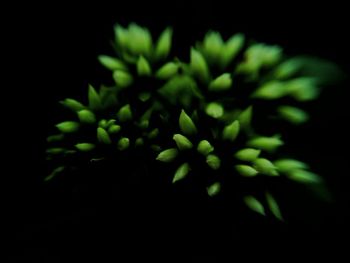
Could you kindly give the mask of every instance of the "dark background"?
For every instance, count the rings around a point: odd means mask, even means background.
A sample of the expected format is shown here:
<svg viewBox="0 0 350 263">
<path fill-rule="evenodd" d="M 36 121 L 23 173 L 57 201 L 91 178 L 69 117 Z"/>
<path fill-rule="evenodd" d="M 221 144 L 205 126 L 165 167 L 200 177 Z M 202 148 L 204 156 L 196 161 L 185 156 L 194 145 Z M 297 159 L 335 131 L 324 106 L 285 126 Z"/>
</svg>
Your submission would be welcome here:
<svg viewBox="0 0 350 263">
<path fill-rule="evenodd" d="M 230 234 L 241 231 L 232 230 L 227 219 L 220 209 L 192 209 L 198 200 L 188 204 L 186 200 L 175 203 L 167 197 L 165 190 L 148 195 L 146 190 L 134 185 L 130 191 L 122 190 L 120 196 L 115 197 L 120 203 L 113 203 L 109 194 L 115 190 L 108 186 L 108 178 L 80 178 L 80 182 L 63 179 L 48 185 L 41 182 L 46 173 L 44 157 L 46 136 L 49 128 L 59 116 L 57 101 L 66 97 L 79 97 L 86 92 L 88 82 L 97 85 L 110 77 L 98 64 L 96 57 L 100 53 L 113 54 L 109 43 L 113 36 L 112 26 L 117 22 L 126 25 L 132 21 L 148 27 L 157 36 L 168 24 L 174 28 L 175 49 L 180 57 L 186 58 L 188 51 L 181 47 L 188 47 L 203 36 L 208 29 L 218 30 L 227 37 L 236 32 L 243 32 L 249 37 L 263 42 L 282 45 L 288 54 L 310 54 L 334 61 L 348 74 L 349 64 L 347 18 L 344 13 L 345 8 L 337 4 L 308 6 L 302 4 L 258 5 L 249 2 L 244 6 L 234 2 L 212 1 L 207 2 L 166 1 L 156 4 L 131 2 L 100 5 L 86 4 L 75 6 L 59 4 L 23 6 L 19 5 L 3 25 L 8 28 L 10 49 L 4 51 L 10 58 L 6 74 L 10 79 L 2 96 L 4 127 L 3 145 L 8 146 L 2 174 L 4 193 L 5 236 L 7 246 L 5 256 L 10 255 L 10 262 L 26 262 L 30 260 L 41 262 L 65 262 L 70 258 L 76 258 L 79 262 L 92 257 L 110 259 L 125 256 L 133 257 L 137 256 L 156 258 L 163 252 L 167 253 L 166 260 L 189 254 L 198 259 L 205 258 L 229 257 L 234 259 L 238 256 L 285 259 L 294 255 L 297 259 L 304 251 L 311 258 L 327 254 L 335 258 L 342 256 L 348 243 L 348 186 L 345 182 L 348 175 L 349 129 L 346 125 L 349 119 L 347 80 L 324 90 L 319 100 L 310 107 L 313 118 L 310 123 L 300 129 L 292 130 L 289 136 L 291 152 L 311 164 L 313 170 L 324 177 L 335 200 L 329 204 L 322 204 L 304 199 L 302 191 L 290 210 L 300 214 L 291 218 L 291 222 L 284 225 L 273 222 L 258 223 L 239 238 L 229 239 Z M 181 203 L 187 207 L 181 211 Z M 164 193 L 164 199 L 157 197 Z"/>
</svg>

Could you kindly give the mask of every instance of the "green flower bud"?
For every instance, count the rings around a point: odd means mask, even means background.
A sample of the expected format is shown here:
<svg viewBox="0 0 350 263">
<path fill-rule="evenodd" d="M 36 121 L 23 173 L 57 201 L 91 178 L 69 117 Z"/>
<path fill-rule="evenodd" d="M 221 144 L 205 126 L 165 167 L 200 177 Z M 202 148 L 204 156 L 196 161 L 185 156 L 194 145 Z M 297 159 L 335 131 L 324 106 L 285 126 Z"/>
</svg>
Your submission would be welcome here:
<svg viewBox="0 0 350 263">
<path fill-rule="evenodd" d="M 258 173 L 258 171 L 252 167 L 248 165 L 236 165 L 235 167 L 239 174 L 245 177 L 253 177 L 257 175 Z"/>
<path fill-rule="evenodd" d="M 243 34 L 237 34 L 233 36 L 227 41 L 221 54 L 221 62 L 220 64 L 222 67 L 223 68 L 230 64 L 232 61 L 240 51 L 242 48 L 244 44 L 245 38 Z"/>
<path fill-rule="evenodd" d="M 143 120 L 139 123 L 139 127 L 144 130 L 148 128 L 149 126 L 149 121 L 147 120 Z"/>
<path fill-rule="evenodd" d="M 210 116 L 217 119 L 218 118 L 222 117 L 224 113 L 224 109 L 222 105 L 218 103 L 214 102 L 207 104 L 206 109 L 206 113 Z"/>
<path fill-rule="evenodd" d="M 303 170 L 299 169 L 301 170 L 293 170 L 287 173 L 288 178 L 294 181 L 302 183 L 321 183 L 322 181 L 322 180 L 318 175 L 308 171 Z"/>
<path fill-rule="evenodd" d="M 103 119 L 99 121 L 98 126 L 102 128 L 107 129 L 108 125 L 108 124 L 107 120 Z"/>
<path fill-rule="evenodd" d="M 206 140 L 201 140 L 203 141 L 200 141 L 197 147 L 197 151 L 203 155 L 206 156 L 212 152 L 214 151 L 214 147 Z"/>
<path fill-rule="evenodd" d="M 272 162 L 264 158 L 259 158 L 254 161 L 254 166 L 257 171 L 263 174 L 271 176 L 277 176 L 279 175 L 277 171 L 277 169 Z"/>
<path fill-rule="evenodd" d="M 142 56 L 140 56 L 137 62 L 137 71 L 140 76 L 150 76 L 152 71 L 149 62 Z"/>
<path fill-rule="evenodd" d="M 218 170 L 219 169 L 221 165 L 221 161 L 218 156 L 211 154 L 207 156 L 206 161 L 206 162 L 209 166 L 210 167 L 214 170 Z"/>
<path fill-rule="evenodd" d="M 155 139 L 159 134 L 159 130 L 160 129 L 156 128 L 154 129 L 148 134 L 148 138 L 151 139 Z"/>
<path fill-rule="evenodd" d="M 208 187 L 207 190 L 208 195 L 212 197 L 216 195 L 220 192 L 221 188 L 221 184 L 218 182 L 217 182 L 213 184 Z"/>
<path fill-rule="evenodd" d="M 114 57 L 112 57 L 104 55 L 99 55 L 98 58 L 99 62 L 106 68 L 112 71 L 118 70 L 122 70 L 126 71 L 127 69 L 127 67 L 124 62 Z"/>
<path fill-rule="evenodd" d="M 179 125 L 182 132 L 186 135 L 193 135 L 197 133 L 197 129 L 191 118 L 188 116 L 184 110 L 182 110 L 179 119 Z"/>
<path fill-rule="evenodd" d="M 60 166 L 60 167 L 55 168 L 51 174 L 46 177 L 45 177 L 44 181 L 49 181 L 53 179 L 56 175 L 64 171 L 65 167 L 64 166 Z"/>
<path fill-rule="evenodd" d="M 225 126 L 225 127 L 222 134 L 223 139 L 226 140 L 234 141 L 237 137 L 239 133 L 240 128 L 240 124 L 238 120 L 236 120 L 229 125 Z"/>
<path fill-rule="evenodd" d="M 91 143 L 79 143 L 74 146 L 80 151 L 84 152 L 88 152 L 94 149 L 95 147 L 95 145 Z"/>
<path fill-rule="evenodd" d="M 289 91 L 285 83 L 283 83 L 279 81 L 274 80 L 264 84 L 255 91 L 252 96 L 255 98 L 258 98 L 267 100 L 271 100 L 278 99 L 285 96 L 289 93 Z"/>
<path fill-rule="evenodd" d="M 110 134 L 114 134 L 118 133 L 121 129 L 121 126 L 119 125 L 114 124 L 112 125 L 108 128 L 108 133 Z"/>
<path fill-rule="evenodd" d="M 62 141 L 64 138 L 64 134 L 59 134 L 55 135 L 52 135 L 47 137 L 47 141 L 48 143 Z"/>
<path fill-rule="evenodd" d="M 123 137 L 118 141 L 118 145 L 117 146 L 120 151 L 123 151 L 127 149 L 128 147 L 129 149 L 130 142 L 129 138 Z"/>
<path fill-rule="evenodd" d="M 163 162 L 171 162 L 176 158 L 178 154 L 178 150 L 176 148 L 173 148 L 165 150 L 158 154 L 156 160 Z"/>
<path fill-rule="evenodd" d="M 148 101 L 151 97 L 151 93 L 147 92 L 143 92 L 141 93 L 140 93 L 138 97 L 140 101 L 141 100 L 143 102 L 144 102 Z"/>
<path fill-rule="evenodd" d="M 144 145 L 144 141 L 143 138 L 139 137 L 140 138 L 137 138 L 135 142 L 135 146 L 139 147 Z"/>
<path fill-rule="evenodd" d="M 298 108 L 289 106 L 280 106 L 277 110 L 282 118 L 294 124 L 300 124 L 305 122 L 308 120 L 309 116 L 306 112 Z"/>
<path fill-rule="evenodd" d="M 202 54 L 193 48 L 192 47 L 191 52 L 190 67 L 193 74 L 199 78 L 202 82 L 206 82 L 208 81 L 210 77 L 209 70 L 208 66 Z"/>
<path fill-rule="evenodd" d="M 46 153 L 51 154 L 60 154 L 66 151 L 65 150 L 64 148 L 60 148 L 56 147 L 58 148 L 50 148 L 46 150 Z"/>
<path fill-rule="evenodd" d="M 168 55 L 170 51 L 172 43 L 172 36 L 173 32 L 171 28 L 166 28 L 161 34 L 157 42 L 155 49 L 155 56 L 156 60 L 158 60 L 165 59 Z"/>
<path fill-rule="evenodd" d="M 124 122 L 128 121 L 132 119 L 132 113 L 131 108 L 129 104 L 126 105 L 121 108 L 120 109 L 117 114 L 117 116 L 119 120 L 119 121 Z"/>
<path fill-rule="evenodd" d="M 250 106 L 247 108 L 239 114 L 238 119 L 241 128 L 246 129 L 250 127 L 252 118 L 253 110 L 252 106 Z"/>
<path fill-rule="evenodd" d="M 112 142 L 109 135 L 105 129 L 101 127 L 98 127 L 97 130 L 97 138 L 100 143 L 107 144 L 111 144 Z"/>
<path fill-rule="evenodd" d="M 283 218 L 278 204 L 275 199 L 271 194 L 267 192 L 266 195 L 267 204 L 272 214 L 278 219 L 282 221 L 283 221 Z"/>
<path fill-rule="evenodd" d="M 243 161 L 254 161 L 260 154 L 261 150 L 259 150 L 251 148 L 246 148 L 238 151 L 235 155 L 236 158 Z"/>
<path fill-rule="evenodd" d="M 89 108 L 94 111 L 97 110 L 101 109 L 102 105 L 100 96 L 99 95 L 96 91 L 93 86 L 89 85 L 88 92 L 88 94 Z"/>
<path fill-rule="evenodd" d="M 115 39 L 117 44 L 123 49 L 127 46 L 128 40 L 128 31 L 126 29 L 119 25 L 117 25 L 114 27 Z"/>
<path fill-rule="evenodd" d="M 209 90 L 212 91 L 221 91 L 230 89 L 232 84 L 232 79 L 230 74 L 228 73 L 224 73 L 215 79 L 210 82 L 209 86 Z"/>
<path fill-rule="evenodd" d="M 70 121 L 67 121 L 60 123 L 55 126 L 63 133 L 72 133 L 78 131 L 79 127 L 79 123 L 78 122 Z"/>
<path fill-rule="evenodd" d="M 94 113 L 92 111 L 88 110 L 83 109 L 85 110 L 81 110 L 78 112 L 78 116 L 81 122 L 83 123 L 92 124 L 96 122 L 96 118 Z"/>
<path fill-rule="evenodd" d="M 165 64 L 156 72 L 156 77 L 160 79 L 168 79 L 172 77 L 176 74 L 177 74 L 179 66 L 175 63 L 173 62 L 169 62 Z"/>
<path fill-rule="evenodd" d="M 289 173 L 290 171 L 303 169 L 307 169 L 308 167 L 308 165 L 300 161 L 292 159 L 281 159 L 276 161 L 275 160 L 274 164 L 280 172 L 285 173 Z"/>
<path fill-rule="evenodd" d="M 221 53 L 223 50 L 223 41 L 221 36 L 220 33 L 211 31 L 207 33 L 203 42 L 203 50 L 209 59 L 210 61 L 214 61 L 220 58 Z"/>
<path fill-rule="evenodd" d="M 276 137 L 266 137 L 260 136 L 262 137 L 257 137 L 252 139 L 248 141 L 248 146 L 271 152 L 275 150 L 280 146 L 283 145 L 283 141 L 280 139 Z"/>
<path fill-rule="evenodd" d="M 189 172 L 190 171 L 190 167 L 188 163 L 185 163 L 181 165 L 176 171 L 172 182 L 174 183 L 185 178 Z"/>
<path fill-rule="evenodd" d="M 173 138 L 175 141 L 179 150 L 187 150 L 192 148 L 193 146 L 193 145 L 189 139 L 188 139 L 184 136 L 180 134 L 175 134 L 173 137 Z"/>
<path fill-rule="evenodd" d="M 244 202 L 247 206 L 249 208 L 253 211 L 258 213 L 262 215 L 265 215 L 265 210 L 263 206 L 255 197 L 251 196 L 245 196 L 243 200 Z"/>
<path fill-rule="evenodd" d="M 131 52 L 132 52 L 136 55 L 144 54 L 145 55 L 149 56 L 152 49 L 152 38 L 150 33 L 147 28 L 143 28 L 134 23 L 131 23 L 128 28 L 129 29 L 129 33 L 128 46 Z"/>
<path fill-rule="evenodd" d="M 314 78 L 304 77 L 294 79 L 290 80 L 285 84 L 290 95 L 299 101 L 304 101 L 311 100 L 315 99 L 318 95 L 319 94 L 319 90 L 316 85 L 317 84 L 315 79 Z"/>
<path fill-rule="evenodd" d="M 276 69 L 274 73 L 275 74 L 275 78 L 280 79 L 284 79 L 288 78 L 292 76 L 300 70 L 301 66 L 301 64 L 299 60 L 294 58 L 287 60 L 280 64 Z"/>
<path fill-rule="evenodd" d="M 154 151 L 156 152 L 160 152 L 162 149 L 159 145 L 153 144 L 149 147 Z"/>
<path fill-rule="evenodd" d="M 60 102 L 61 104 L 70 109 L 74 111 L 77 111 L 85 109 L 85 106 L 81 103 L 76 100 L 68 98 L 64 99 L 66 100 Z"/>
<path fill-rule="evenodd" d="M 119 87 L 123 88 L 127 87 L 131 85 L 133 81 L 133 76 L 128 73 L 124 71 L 118 70 L 117 70 L 113 72 L 113 78 L 116 83 Z"/>
</svg>

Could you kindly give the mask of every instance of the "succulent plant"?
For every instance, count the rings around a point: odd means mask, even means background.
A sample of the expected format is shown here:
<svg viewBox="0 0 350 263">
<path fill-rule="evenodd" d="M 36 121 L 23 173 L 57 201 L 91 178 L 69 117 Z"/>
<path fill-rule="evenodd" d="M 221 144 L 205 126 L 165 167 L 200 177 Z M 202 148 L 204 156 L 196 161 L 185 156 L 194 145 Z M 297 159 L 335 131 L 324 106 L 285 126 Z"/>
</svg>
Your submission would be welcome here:
<svg viewBox="0 0 350 263">
<path fill-rule="evenodd" d="M 226 40 L 217 32 L 211 31 L 206 34 L 203 40 L 195 44 L 189 51 L 190 57 L 189 62 L 173 56 L 172 47 L 172 28 L 166 28 L 155 41 L 149 30 L 133 23 L 126 27 L 115 25 L 114 56 L 101 55 L 97 58 L 108 71 L 115 82 L 114 86 L 88 87 L 87 101 L 81 102 L 70 98 L 60 101 L 62 105 L 71 111 L 71 118 L 56 124 L 57 133 L 48 137 L 47 159 L 53 172 L 44 180 L 51 180 L 60 173 L 73 168 L 79 168 L 93 161 L 105 161 L 122 162 L 120 156 L 134 153 L 149 161 L 150 169 L 155 166 L 172 171 L 167 176 L 169 182 L 175 185 L 190 182 L 203 190 L 211 199 L 221 195 L 224 191 L 233 193 L 237 200 L 256 213 L 273 216 L 281 221 L 283 217 L 269 184 L 282 178 L 304 184 L 322 184 L 322 178 L 310 171 L 309 166 L 305 163 L 285 155 L 286 150 L 279 152 L 284 143 L 284 133 L 278 128 L 281 122 L 298 125 L 308 121 L 310 115 L 302 108 L 305 103 L 318 97 L 321 86 L 327 82 L 313 67 L 318 63 L 317 59 L 306 57 L 288 57 L 280 47 L 247 40 L 243 34 L 236 34 Z M 260 180 L 259 192 L 253 191 Z M 136 166 L 139 160 L 135 159 Z"/>
</svg>

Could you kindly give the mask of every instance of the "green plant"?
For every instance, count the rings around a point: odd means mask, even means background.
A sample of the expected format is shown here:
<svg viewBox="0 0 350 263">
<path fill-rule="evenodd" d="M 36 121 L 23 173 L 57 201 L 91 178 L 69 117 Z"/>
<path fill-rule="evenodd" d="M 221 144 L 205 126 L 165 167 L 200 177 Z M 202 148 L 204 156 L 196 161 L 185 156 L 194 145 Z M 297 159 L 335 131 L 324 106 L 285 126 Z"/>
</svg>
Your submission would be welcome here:
<svg viewBox="0 0 350 263">
<path fill-rule="evenodd" d="M 203 40 L 190 49 L 190 62 L 172 57 L 172 28 L 163 30 L 157 41 L 153 41 L 151 34 L 147 29 L 132 23 L 127 29 L 119 25 L 115 27 L 115 56 L 100 55 L 98 59 L 110 72 L 116 85 L 97 88 L 89 86 L 87 100 L 83 102 L 68 98 L 60 102 L 71 112 L 71 118 L 56 125 L 58 133 L 48 137 L 47 159 L 53 171 L 45 180 L 49 181 L 58 174 L 70 169 L 84 166 L 91 162 L 114 162 L 117 166 L 125 157 L 134 159 L 135 165 L 144 162 L 151 171 L 154 167 L 168 172 L 168 181 L 177 184 L 193 184 L 207 192 L 208 196 L 213 197 L 225 192 L 233 194 L 237 200 L 252 210 L 263 215 L 268 214 L 282 220 L 282 213 L 268 185 L 279 179 L 286 183 L 290 180 L 305 184 L 322 184 L 322 178 L 310 171 L 306 163 L 284 155 L 279 150 L 284 144 L 283 135 L 278 126 L 284 121 L 292 125 L 299 125 L 309 120 L 309 114 L 298 106 L 316 98 L 322 86 L 330 80 L 323 76 L 318 66 L 325 62 L 309 57 L 287 57 L 280 47 L 245 40 L 244 34 L 237 34 L 224 41 L 219 32 L 209 31 Z"/>
</svg>

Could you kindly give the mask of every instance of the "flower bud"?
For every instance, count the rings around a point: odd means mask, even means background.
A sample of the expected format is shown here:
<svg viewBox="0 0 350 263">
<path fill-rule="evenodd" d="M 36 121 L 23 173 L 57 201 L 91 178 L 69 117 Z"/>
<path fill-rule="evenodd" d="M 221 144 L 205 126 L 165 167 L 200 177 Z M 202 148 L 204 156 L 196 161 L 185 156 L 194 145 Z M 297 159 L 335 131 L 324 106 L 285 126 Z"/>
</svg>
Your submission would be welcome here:
<svg viewBox="0 0 350 263">
<path fill-rule="evenodd" d="M 208 195 L 212 197 L 216 195 L 220 192 L 221 188 L 221 184 L 218 182 L 217 182 L 213 184 L 208 187 L 207 190 Z"/>
<path fill-rule="evenodd" d="M 223 139 L 226 140 L 234 141 L 238 135 L 239 133 L 240 128 L 240 124 L 238 120 L 235 120 L 235 121 L 225 127 L 222 134 Z"/>
<path fill-rule="evenodd" d="M 262 150 L 259 150 L 251 148 L 246 148 L 238 151 L 235 155 L 236 158 L 243 161 L 254 161 L 259 155 L 261 151 Z"/>
<path fill-rule="evenodd" d="M 131 85 L 133 81 L 133 76 L 128 73 L 124 71 L 118 70 L 117 70 L 113 72 L 113 78 L 116 83 L 119 87 L 123 88 L 127 87 Z"/>
<path fill-rule="evenodd" d="M 207 63 L 201 53 L 193 48 L 192 47 L 191 52 L 190 67 L 193 74 L 199 78 L 202 82 L 207 82 L 209 79 L 209 71 Z"/>
<path fill-rule="evenodd" d="M 129 138 L 123 137 L 118 141 L 118 145 L 117 146 L 120 151 L 124 151 L 125 150 L 129 147 L 130 143 L 130 142 Z"/>
<path fill-rule="evenodd" d="M 172 182 L 174 183 L 180 180 L 181 180 L 186 177 L 186 176 L 189 172 L 190 171 L 190 167 L 188 163 L 185 163 L 181 165 L 176 171 Z"/>
<path fill-rule="evenodd" d="M 81 122 L 83 123 L 92 124 L 96 122 L 96 118 L 94 113 L 92 111 L 84 109 L 85 110 L 81 110 L 78 112 L 78 116 Z"/>
<path fill-rule="evenodd" d="M 93 150 L 95 147 L 95 145 L 91 143 L 79 143 L 74 146 L 80 151 L 85 152 L 87 152 Z"/>
<path fill-rule="evenodd" d="M 175 63 L 173 62 L 169 62 L 165 64 L 156 72 L 156 77 L 160 79 L 168 79 L 175 75 L 178 71 L 179 66 Z"/>
<path fill-rule="evenodd" d="M 132 119 L 132 113 L 131 108 L 129 104 L 126 105 L 121 108 L 120 109 L 117 114 L 117 116 L 119 120 L 119 121 L 124 122 L 128 121 Z"/>
<path fill-rule="evenodd" d="M 143 76 L 150 76 L 152 71 L 149 62 L 142 56 L 140 56 L 137 62 L 137 69 L 138 75 Z"/>
<path fill-rule="evenodd" d="M 209 87 L 208 89 L 211 91 L 222 91 L 231 88 L 232 83 L 232 79 L 230 74 L 228 73 L 224 73 L 215 79 L 210 82 Z"/>
<path fill-rule="evenodd" d="M 159 153 L 156 159 L 157 160 L 163 162 L 171 162 L 176 158 L 178 154 L 178 150 L 175 148 L 171 148 L 166 150 L 165 150 Z"/>
<path fill-rule="evenodd" d="M 214 102 L 210 103 L 206 106 L 206 113 L 210 116 L 217 119 L 218 118 L 222 117 L 224 113 L 224 109 L 222 105 L 218 103 Z"/>
<path fill-rule="evenodd" d="M 263 174 L 271 176 L 277 176 L 279 175 L 276 168 L 272 162 L 264 158 L 259 158 L 254 161 L 254 166 L 257 171 Z"/>
<path fill-rule="evenodd" d="M 77 111 L 85 109 L 86 107 L 81 103 L 76 100 L 68 98 L 64 99 L 66 100 L 60 102 L 61 104 L 70 109 L 74 111 Z"/>
<path fill-rule="evenodd" d="M 235 167 L 239 174 L 245 177 L 253 177 L 257 175 L 258 173 L 258 171 L 252 167 L 248 165 L 236 165 Z"/>
<path fill-rule="evenodd" d="M 95 90 L 93 86 L 89 85 L 88 92 L 88 94 L 89 108 L 94 111 L 97 110 L 101 109 L 102 105 L 100 96 L 99 95 L 96 90 Z"/>
<path fill-rule="evenodd" d="M 186 135 L 193 135 L 197 133 L 197 129 L 191 118 L 188 116 L 184 110 L 182 110 L 179 119 L 179 125 L 182 132 Z"/>
<path fill-rule="evenodd" d="M 111 144 L 112 142 L 109 135 L 105 129 L 101 127 L 98 127 L 97 130 L 97 138 L 100 143 L 107 144 Z"/>
<path fill-rule="evenodd" d="M 215 155 L 211 154 L 207 156 L 206 161 L 206 162 L 210 168 L 211 167 L 213 170 L 217 170 L 219 169 L 221 165 L 221 161 L 220 158 Z"/>
<path fill-rule="evenodd" d="M 266 137 L 260 136 L 262 137 L 257 137 L 252 139 L 248 141 L 248 146 L 271 152 L 275 150 L 280 146 L 283 145 L 283 141 L 280 139 L 276 137 Z"/>
<path fill-rule="evenodd" d="M 213 151 L 214 151 L 214 147 L 206 140 L 201 140 L 203 141 L 200 141 L 197 147 L 197 151 L 203 155 L 206 156 Z"/>
<path fill-rule="evenodd" d="M 118 133 L 121 129 L 121 126 L 119 125 L 114 124 L 112 125 L 108 128 L 108 133 L 110 134 L 114 134 Z"/>
<path fill-rule="evenodd" d="M 173 137 L 173 138 L 175 141 L 179 150 L 187 150 L 192 148 L 193 146 L 193 145 L 189 139 L 184 136 L 180 134 L 175 134 Z"/>
<path fill-rule="evenodd" d="M 303 123 L 307 121 L 309 117 L 307 113 L 304 111 L 298 108 L 289 106 L 280 106 L 277 110 L 282 118 L 294 124 L 299 124 Z"/>
<path fill-rule="evenodd" d="M 265 215 L 265 210 L 263 206 L 255 197 L 251 196 L 245 196 L 243 200 L 244 202 L 247 206 L 249 208 L 253 211 L 254 211 L 262 215 Z"/>
<path fill-rule="evenodd" d="M 304 169 L 308 168 L 308 165 L 300 161 L 293 159 L 281 159 L 276 161 L 275 160 L 274 164 L 280 172 L 285 173 L 287 173 L 291 171 L 296 170 Z"/>
<path fill-rule="evenodd" d="M 288 178 L 297 182 L 304 183 L 321 183 L 322 181 L 321 177 L 318 176 L 318 175 L 311 172 L 299 169 L 300 170 L 293 170 L 291 171 L 287 174 Z"/>
<path fill-rule="evenodd" d="M 55 126 L 63 133 L 72 133 L 78 131 L 79 127 L 79 123 L 78 122 L 70 121 L 67 121 L 60 123 Z"/>
<path fill-rule="evenodd" d="M 170 51 L 172 43 L 172 36 L 173 32 L 171 28 L 166 28 L 161 34 L 157 42 L 155 49 L 155 56 L 156 60 L 160 60 L 166 58 L 168 55 Z"/>
<path fill-rule="evenodd" d="M 114 57 L 112 57 L 104 55 L 99 55 L 98 58 L 99 62 L 106 68 L 112 71 L 118 70 L 122 70 L 126 71 L 127 69 L 127 67 L 124 62 Z"/>
</svg>

